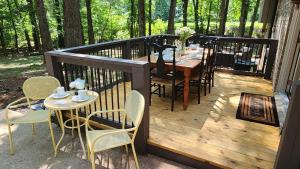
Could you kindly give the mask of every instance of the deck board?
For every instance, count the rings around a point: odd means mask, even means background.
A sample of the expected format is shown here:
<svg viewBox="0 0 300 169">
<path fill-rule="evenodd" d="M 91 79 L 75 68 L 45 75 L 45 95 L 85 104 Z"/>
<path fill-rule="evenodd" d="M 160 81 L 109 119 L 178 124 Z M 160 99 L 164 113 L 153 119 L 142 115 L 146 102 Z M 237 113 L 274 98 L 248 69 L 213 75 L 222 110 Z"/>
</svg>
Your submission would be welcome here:
<svg viewBox="0 0 300 169">
<path fill-rule="evenodd" d="M 190 104 L 187 110 L 183 112 L 182 105 L 182 98 L 178 98 L 175 104 L 175 112 L 170 112 L 171 103 L 170 99 L 153 95 L 150 110 L 150 136 L 149 143 L 159 146 L 178 153 L 183 154 L 196 159 L 211 163 L 217 166 L 222 166 L 225 168 L 272 168 L 274 163 L 279 141 L 279 128 L 251 122 L 236 119 L 235 115 L 238 105 L 241 92 L 245 92 L 269 95 L 272 95 L 272 83 L 259 77 L 242 76 L 220 73 L 216 73 L 215 87 L 212 89 L 212 93 L 206 96 L 201 96 L 201 104 L 197 104 L 197 94 L 191 94 Z"/>
</svg>

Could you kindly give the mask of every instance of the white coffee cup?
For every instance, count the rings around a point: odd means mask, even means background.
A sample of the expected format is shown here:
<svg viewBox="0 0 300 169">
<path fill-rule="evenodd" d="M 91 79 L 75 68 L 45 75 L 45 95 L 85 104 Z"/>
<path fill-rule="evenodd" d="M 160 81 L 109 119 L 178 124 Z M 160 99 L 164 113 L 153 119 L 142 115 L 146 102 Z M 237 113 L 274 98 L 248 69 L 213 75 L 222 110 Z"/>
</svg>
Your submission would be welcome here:
<svg viewBox="0 0 300 169">
<path fill-rule="evenodd" d="M 57 87 L 56 89 L 56 93 L 59 95 L 64 95 L 65 94 L 65 90 L 64 87 Z"/>
<path fill-rule="evenodd" d="M 87 90 L 78 90 L 78 96 L 81 100 L 82 99 L 86 98 L 87 94 Z"/>
</svg>

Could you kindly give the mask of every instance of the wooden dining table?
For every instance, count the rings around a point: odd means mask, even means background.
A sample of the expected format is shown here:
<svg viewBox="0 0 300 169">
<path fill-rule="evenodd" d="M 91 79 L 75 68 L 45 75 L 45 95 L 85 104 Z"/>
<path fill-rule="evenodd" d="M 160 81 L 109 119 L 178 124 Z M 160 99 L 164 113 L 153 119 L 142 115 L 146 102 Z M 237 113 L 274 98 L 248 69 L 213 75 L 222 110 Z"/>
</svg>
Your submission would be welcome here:
<svg viewBox="0 0 300 169">
<path fill-rule="evenodd" d="M 203 52 L 196 54 L 199 56 L 197 57 L 190 57 L 190 53 L 195 52 L 195 51 L 189 49 L 185 51 L 185 53 L 180 55 L 177 59 L 178 60 L 176 63 L 176 70 L 180 72 L 183 72 L 184 78 L 184 89 L 183 94 L 184 98 L 183 105 L 183 109 L 186 110 L 189 104 L 190 82 L 192 71 L 198 67 L 201 63 L 202 62 Z M 151 64 L 150 62 L 152 68 L 155 67 L 156 67 L 156 63 L 157 57 L 153 56 L 151 56 L 150 59 Z M 148 61 L 148 56 L 144 56 L 142 57 L 135 60 L 144 61 Z M 172 69 L 172 63 L 167 63 L 166 61 L 165 66 L 166 64 L 166 69 Z M 205 50 L 205 55 L 203 56 L 207 57 L 208 50 Z M 192 54 L 195 55 L 195 53 Z"/>
</svg>

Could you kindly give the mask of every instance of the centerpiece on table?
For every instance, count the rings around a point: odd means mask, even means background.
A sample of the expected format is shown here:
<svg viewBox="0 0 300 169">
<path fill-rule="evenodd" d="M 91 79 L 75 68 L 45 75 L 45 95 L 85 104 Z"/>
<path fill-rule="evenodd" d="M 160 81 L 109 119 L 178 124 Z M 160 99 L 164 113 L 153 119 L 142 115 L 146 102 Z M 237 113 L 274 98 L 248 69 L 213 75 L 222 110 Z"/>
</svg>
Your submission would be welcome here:
<svg viewBox="0 0 300 169">
<path fill-rule="evenodd" d="M 183 52 L 184 54 L 185 48 L 185 44 L 187 39 L 193 35 L 196 32 L 188 27 L 182 27 L 177 29 L 176 28 L 175 35 L 179 36 L 179 39 L 181 43 L 181 49 Z"/>
<path fill-rule="evenodd" d="M 70 82 L 69 86 L 71 89 L 75 89 L 75 95 L 77 95 L 78 91 L 79 90 L 83 90 L 85 87 L 85 80 L 78 78 L 74 80 L 75 81 Z"/>
</svg>

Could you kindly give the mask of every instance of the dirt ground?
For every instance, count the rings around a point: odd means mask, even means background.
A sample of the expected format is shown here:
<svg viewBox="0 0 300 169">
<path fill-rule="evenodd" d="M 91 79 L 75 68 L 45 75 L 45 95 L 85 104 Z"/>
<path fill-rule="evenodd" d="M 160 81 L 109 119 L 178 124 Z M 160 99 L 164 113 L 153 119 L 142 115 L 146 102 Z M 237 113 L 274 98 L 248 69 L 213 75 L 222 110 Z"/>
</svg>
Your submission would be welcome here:
<svg viewBox="0 0 300 169">
<path fill-rule="evenodd" d="M 1 109 L 5 108 L 8 104 L 17 99 L 23 96 L 22 87 L 23 84 L 25 80 L 31 77 L 36 76 L 43 75 L 46 73 L 44 72 L 40 72 L 38 73 L 30 74 L 25 76 L 21 76 L 17 77 L 18 76 L 5 78 L 4 79 L 0 79 L 0 109 Z"/>
</svg>

